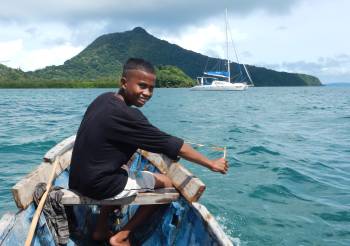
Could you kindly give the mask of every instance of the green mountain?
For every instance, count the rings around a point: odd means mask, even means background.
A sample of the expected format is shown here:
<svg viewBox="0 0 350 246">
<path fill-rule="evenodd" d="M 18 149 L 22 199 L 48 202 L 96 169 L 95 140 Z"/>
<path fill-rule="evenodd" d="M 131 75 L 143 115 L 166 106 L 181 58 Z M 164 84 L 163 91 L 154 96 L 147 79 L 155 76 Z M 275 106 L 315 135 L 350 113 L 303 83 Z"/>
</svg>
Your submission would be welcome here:
<svg viewBox="0 0 350 246">
<path fill-rule="evenodd" d="M 192 51 L 184 49 L 179 46 L 157 38 L 151 35 L 141 28 L 137 27 L 130 31 L 103 35 L 98 38 L 76 56 L 66 61 L 63 65 L 57 66 L 51 66 L 31 72 L 25 72 L 8 68 L 4 66 L 0 66 L 0 88 L 2 84 L 9 85 L 13 82 L 14 87 L 20 87 L 21 83 L 25 87 L 42 87 L 115 87 L 119 79 L 121 72 L 123 63 L 130 57 L 140 57 L 150 61 L 157 67 L 157 86 L 164 87 L 188 87 L 195 84 L 195 78 L 201 75 L 205 67 L 210 68 L 223 61 L 222 60 L 208 57 Z M 292 86 L 321 85 L 319 79 L 313 76 L 302 74 L 279 72 L 260 67 L 251 66 L 247 66 L 256 87 L 257 86 Z M 237 67 L 233 62 L 231 67 Z"/>
</svg>

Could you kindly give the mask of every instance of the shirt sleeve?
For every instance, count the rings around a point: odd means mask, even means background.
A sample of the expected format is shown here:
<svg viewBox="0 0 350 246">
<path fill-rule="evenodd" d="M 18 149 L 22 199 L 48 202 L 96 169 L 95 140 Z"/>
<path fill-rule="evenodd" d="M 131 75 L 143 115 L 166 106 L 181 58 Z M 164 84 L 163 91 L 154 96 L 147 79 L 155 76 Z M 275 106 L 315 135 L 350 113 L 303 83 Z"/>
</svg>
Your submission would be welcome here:
<svg viewBox="0 0 350 246">
<path fill-rule="evenodd" d="M 133 109 L 132 113 L 127 114 L 126 117 L 114 116 L 112 121 L 112 125 L 108 128 L 112 131 L 109 135 L 112 136 L 113 140 L 123 143 L 132 145 L 133 146 L 144 150 L 156 153 L 162 153 L 166 155 L 170 158 L 175 160 L 178 156 L 180 150 L 184 142 L 183 140 L 177 137 L 168 134 L 160 130 L 156 127 L 152 125 L 142 113 L 138 109 Z"/>
</svg>

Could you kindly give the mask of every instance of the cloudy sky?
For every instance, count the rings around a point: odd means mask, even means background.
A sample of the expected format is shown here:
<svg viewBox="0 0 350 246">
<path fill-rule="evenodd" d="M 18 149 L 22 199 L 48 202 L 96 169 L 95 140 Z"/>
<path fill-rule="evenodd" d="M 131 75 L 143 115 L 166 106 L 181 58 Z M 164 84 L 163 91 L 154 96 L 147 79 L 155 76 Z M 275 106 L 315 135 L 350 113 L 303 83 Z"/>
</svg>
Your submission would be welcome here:
<svg viewBox="0 0 350 246">
<path fill-rule="evenodd" d="M 227 7 L 231 34 L 237 49 L 240 62 L 285 71 L 311 74 L 320 78 L 323 83 L 336 82 L 350 82 L 350 33 L 349 29 L 350 19 L 350 1 L 346 0 L 205 0 L 140 0 L 136 1 L 110 0 L 63 0 L 59 1 L 45 0 L 2 0 L 0 7 L 0 62 L 8 66 L 28 71 L 51 65 L 58 65 L 77 54 L 101 34 L 130 30 L 136 26 L 141 26 L 154 36 L 206 55 L 225 58 L 225 9 Z"/>
</svg>

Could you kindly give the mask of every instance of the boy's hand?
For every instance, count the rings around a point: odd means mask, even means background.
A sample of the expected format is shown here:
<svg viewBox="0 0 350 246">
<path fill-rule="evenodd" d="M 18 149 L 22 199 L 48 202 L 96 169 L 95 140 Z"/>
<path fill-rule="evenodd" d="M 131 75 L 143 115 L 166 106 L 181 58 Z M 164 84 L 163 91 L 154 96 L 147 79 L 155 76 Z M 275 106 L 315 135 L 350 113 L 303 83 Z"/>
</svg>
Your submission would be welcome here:
<svg viewBox="0 0 350 246">
<path fill-rule="evenodd" d="M 218 159 L 212 160 L 211 162 L 211 166 L 209 167 L 212 171 L 217 172 L 221 172 L 222 174 L 226 174 L 228 170 L 228 164 L 227 160 L 223 159 L 225 158 L 220 158 Z"/>
</svg>

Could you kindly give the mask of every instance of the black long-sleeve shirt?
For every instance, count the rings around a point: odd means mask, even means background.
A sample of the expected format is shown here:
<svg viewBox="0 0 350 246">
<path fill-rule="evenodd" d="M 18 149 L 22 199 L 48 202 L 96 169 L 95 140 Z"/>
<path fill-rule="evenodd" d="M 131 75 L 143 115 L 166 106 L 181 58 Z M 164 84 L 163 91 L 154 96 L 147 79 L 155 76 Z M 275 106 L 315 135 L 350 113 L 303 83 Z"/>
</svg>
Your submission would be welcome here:
<svg viewBox="0 0 350 246">
<path fill-rule="evenodd" d="M 176 159 L 179 152 L 183 144 L 183 140 L 165 133 L 153 126 L 137 108 L 130 107 L 113 93 L 109 92 L 103 94 L 98 97 L 91 103 L 86 112 L 79 128 L 73 150 L 70 168 L 69 183 L 70 188 L 76 190 L 82 194 L 95 199 L 105 199 L 116 195 L 122 191 L 126 184 L 128 176 L 126 171 L 120 167 L 127 162 L 138 148 L 157 153 L 163 153 L 171 158 Z"/>
</svg>

